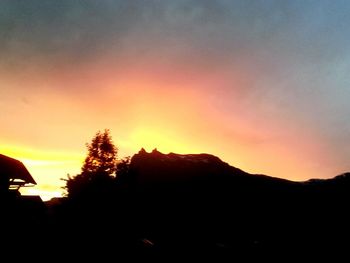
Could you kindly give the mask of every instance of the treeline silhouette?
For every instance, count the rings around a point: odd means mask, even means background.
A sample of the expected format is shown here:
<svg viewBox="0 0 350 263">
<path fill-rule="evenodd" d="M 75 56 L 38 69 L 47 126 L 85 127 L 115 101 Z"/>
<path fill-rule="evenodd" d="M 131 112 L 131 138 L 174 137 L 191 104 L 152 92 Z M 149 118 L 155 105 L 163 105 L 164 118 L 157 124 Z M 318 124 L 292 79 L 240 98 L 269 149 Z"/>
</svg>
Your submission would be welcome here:
<svg viewBox="0 0 350 263">
<path fill-rule="evenodd" d="M 16 223 L 31 222 L 37 240 L 42 240 L 40 248 L 53 253 L 79 256 L 87 259 L 92 256 L 117 258 L 122 255 L 137 256 L 158 256 L 164 259 L 187 255 L 199 257 L 213 255 L 217 259 L 221 257 L 233 259 L 241 258 L 259 260 L 280 256 L 297 259 L 306 254 L 315 257 L 329 253 L 331 256 L 345 254 L 349 249 L 349 201 L 350 174 L 344 174 L 328 180 L 311 180 L 304 182 L 296 182 L 262 175 L 250 174 L 231 166 L 214 156 L 207 154 L 178 155 L 173 153 L 163 154 L 154 149 L 150 154 L 143 150 L 131 157 L 117 161 L 117 149 L 113 144 L 108 130 L 96 134 L 91 143 L 87 145 L 88 153 L 80 174 L 66 179 L 67 197 L 55 198 L 47 202 L 45 213 L 28 218 L 24 212 Z"/>
</svg>

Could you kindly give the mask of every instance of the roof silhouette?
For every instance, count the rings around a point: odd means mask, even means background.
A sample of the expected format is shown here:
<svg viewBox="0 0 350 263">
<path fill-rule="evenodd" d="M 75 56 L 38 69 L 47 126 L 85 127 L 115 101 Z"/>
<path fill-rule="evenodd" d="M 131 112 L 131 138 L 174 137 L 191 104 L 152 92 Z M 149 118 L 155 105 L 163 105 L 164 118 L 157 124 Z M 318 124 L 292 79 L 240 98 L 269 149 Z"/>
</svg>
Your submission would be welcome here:
<svg viewBox="0 0 350 263">
<path fill-rule="evenodd" d="M 16 159 L 0 154 L 0 176 L 6 176 L 11 180 L 21 180 L 28 184 L 37 184 L 34 179 L 29 172 L 22 162 Z"/>
</svg>

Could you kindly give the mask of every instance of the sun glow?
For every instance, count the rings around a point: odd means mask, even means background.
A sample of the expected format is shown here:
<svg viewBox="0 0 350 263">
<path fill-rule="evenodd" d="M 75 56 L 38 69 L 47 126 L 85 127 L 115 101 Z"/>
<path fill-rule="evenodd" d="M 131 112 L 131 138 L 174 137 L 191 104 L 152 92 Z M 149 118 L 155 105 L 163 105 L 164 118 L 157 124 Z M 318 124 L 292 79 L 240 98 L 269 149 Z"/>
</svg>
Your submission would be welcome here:
<svg viewBox="0 0 350 263">
<path fill-rule="evenodd" d="M 63 195 L 63 194 L 62 190 L 58 191 L 60 190 L 49 189 L 33 187 L 23 187 L 25 188 L 21 188 L 20 191 L 22 195 L 39 195 L 43 201 L 47 201 L 55 197 L 62 197 Z"/>
<path fill-rule="evenodd" d="M 190 147 L 185 143 L 183 139 L 180 138 L 174 134 L 168 131 L 164 130 L 165 131 L 149 128 L 145 129 L 135 130 L 130 136 L 130 140 L 134 143 L 133 144 L 137 149 L 144 148 L 147 150 L 151 150 L 156 148 L 163 152 L 172 152 L 170 151 L 179 152 L 186 152 L 191 151 Z"/>
<path fill-rule="evenodd" d="M 63 192 L 62 186 L 64 185 L 64 181 L 57 179 L 60 178 L 65 178 L 68 173 L 77 173 L 82 162 L 82 157 L 79 153 L 65 152 L 58 152 L 43 150 L 35 150 L 30 147 L 13 145 L 9 146 L 8 144 L 2 144 L 0 147 L 0 152 L 3 154 L 19 160 L 24 164 L 37 183 L 37 186 L 27 187 L 22 187 L 20 190 L 21 194 L 26 195 L 40 195 L 43 200 L 48 200 L 54 197 L 62 196 Z"/>
<path fill-rule="evenodd" d="M 13 144 L 14 145 L 5 144 L 1 144 L 0 149 L 1 153 L 10 156 L 14 158 L 18 158 L 22 161 L 29 165 L 50 165 L 54 163 L 58 163 L 64 161 L 70 161 L 79 159 L 82 157 L 76 153 L 71 153 L 55 151 L 44 149 L 35 149 L 29 146 L 20 146 Z"/>
</svg>

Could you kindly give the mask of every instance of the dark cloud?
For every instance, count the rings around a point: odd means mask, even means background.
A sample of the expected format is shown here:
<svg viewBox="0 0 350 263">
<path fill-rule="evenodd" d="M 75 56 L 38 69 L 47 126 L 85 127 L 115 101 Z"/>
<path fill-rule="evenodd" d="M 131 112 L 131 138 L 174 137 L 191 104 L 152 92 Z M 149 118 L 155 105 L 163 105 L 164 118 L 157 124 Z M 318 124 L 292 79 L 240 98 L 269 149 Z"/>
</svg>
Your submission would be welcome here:
<svg viewBox="0 0 350 263">
<path fill-rule="evenodd" d="M 5 0 L 0 2 L 0 47 L 2 58 L 0 65 L 0 71 L 9 70 L 30 70 L 35 73 L 34 67 L 43 69 L 60 65 L 70 71 L 80 65 L 94 64 L 101 59 L 114 60 L 114 67 L 124 67 L 125 59 L 132 62 L 133 67 L 143 66 L 146 61 L 153 60 L 155 67 L 154 72 L 163 76 L 171 76 L 176 68 L 183 67 L 185 76 L 193 68 L 207 75 L 212 71 L 221 72 L 225 78 L 234 70 L 233 65 L 239 64 L 239 70 L 252 72 L 254 78 L 242 90 L 266 98 L 259 100 L 264 104 L 268 101 L 276 101 L 285 105 L 285 110 L 292 111 L 296 103 L 313 117 L 315 112 L 307 106 L 310 96 L 323 101 L 329 86 L 343 89 L 347 83 L 344 75 L 340 76 L 338 71 L 348 67 L 348 47 L 350 43 L 350 33 L 348 27 L 350 20 L 349 3 L 345 1 L 277 1 L 273 0 L 255 1 L 206 1 L 195 0 L 163 1 L 159 0 L 111 1 L 76 0 L 46 1 Z M 221 88 L 229 89 L 231 84 L 228 83 Z"/>
<path fill-rule="evenodd" d="M 346 30 L 349 19 L 341 5 L 346 3 L 333 4 L 326 1 L 186 1 L 140 1 L 76 1 L 23 1 L 1 1 L 0 26 L 0 45 L 2 51 L 8 57 L 21 59 L 33 56 L 52 61 L 53 58 L 66 61 L 84 61 L 97 56 L 102 56 L 108 51 L 122 52 L 126 49 L 157 49 L 159 45 L 168 45 L 177 48 L 192 49 L 204 55 L 211 52 L 217 54 L 237 54 L 246 48 L 266 50 L 257 55 L 272 57 L 273 53 L 281 54 L 292 53 L 307 55 L 312 59 L 327 56 L 329 52 L 333 57 L 334 46 L 345 48 L 349 39 L 339 32 Z"/>
<path fill-rule="evenodd" d="M 2 57 L 0 64 L 0 71 L 22 71 L 30 70 L 30 74 L 35 74 L 35 67 L 39 67 L 38 74 L 42 74 L 42 69 L 61 67 L 73 71 L 80 65 L 96 64 L 100 60 L 115 60 L 113 66 L 125 67 L 124 60 L 133 61 L 132 66 L 136 67 L 150 60 L 154 61 L 159 67 L 164 75 L 171 75 L 175 67 L 191 66 L 209 74 L 210 68 L 229 74 L 233 65 L 240 64 L 240 70 L 253 72 L 255 79 L 250 85 L 250 90 L 270 88 L 288 89 L 292 86 L 297 92 L 299 86 L 303 93 L 307 88 L 314 89 L 315 84 L 324 82 L 319 73 L 336 71 L 338 63 L 346 57 L 350 40 L 350 33 L 347 26 L 350 21 L 348 1 L 281 1 L 269 0 L 261 1 L 189 0 L 169 1 L 165 0 L 103 1 L 86 0 L 34 1 L 5 0 L 0 2 L 0 50 Z M 340 80 L 332 80 L 331 85 Z M 333 69 L 329 67 L 332 62 Z M 304 77 L 306 71 L 309 75 Z"/>
</svg>

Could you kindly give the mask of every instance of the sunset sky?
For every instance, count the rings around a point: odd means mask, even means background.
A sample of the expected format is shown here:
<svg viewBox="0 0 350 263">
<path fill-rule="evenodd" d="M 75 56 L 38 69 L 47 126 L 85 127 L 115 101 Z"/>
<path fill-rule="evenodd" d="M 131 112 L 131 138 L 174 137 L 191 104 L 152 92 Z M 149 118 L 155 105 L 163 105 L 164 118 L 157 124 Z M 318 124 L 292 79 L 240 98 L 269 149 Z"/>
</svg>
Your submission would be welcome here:
<svg viewBox="0 0 350 263">
<path fill-rule="evenodd" d="M 87 153 L 85 145 L 98 130 L 109 129 L 122 157 L 134 154 L 143 146 L 148 152 L 155 148 L 162 152 L 193 153 L 211 153 L 232 165 L 252 173 L 260 173 L 299 181 L 311 178 L 329 178 L 350 170 L 350 1 L 279 1 L 250 1 L 174 0 L 92 1 L 88 0 L 32 1 L 2 0 L 0 7 L 0 153 L 22 160 L 39 185 L 22 192 L 28 194 L 39 194 L 45 199 L 61 195 L 63 182 L 60 178 L 77 174 Z"/>
</svg>

